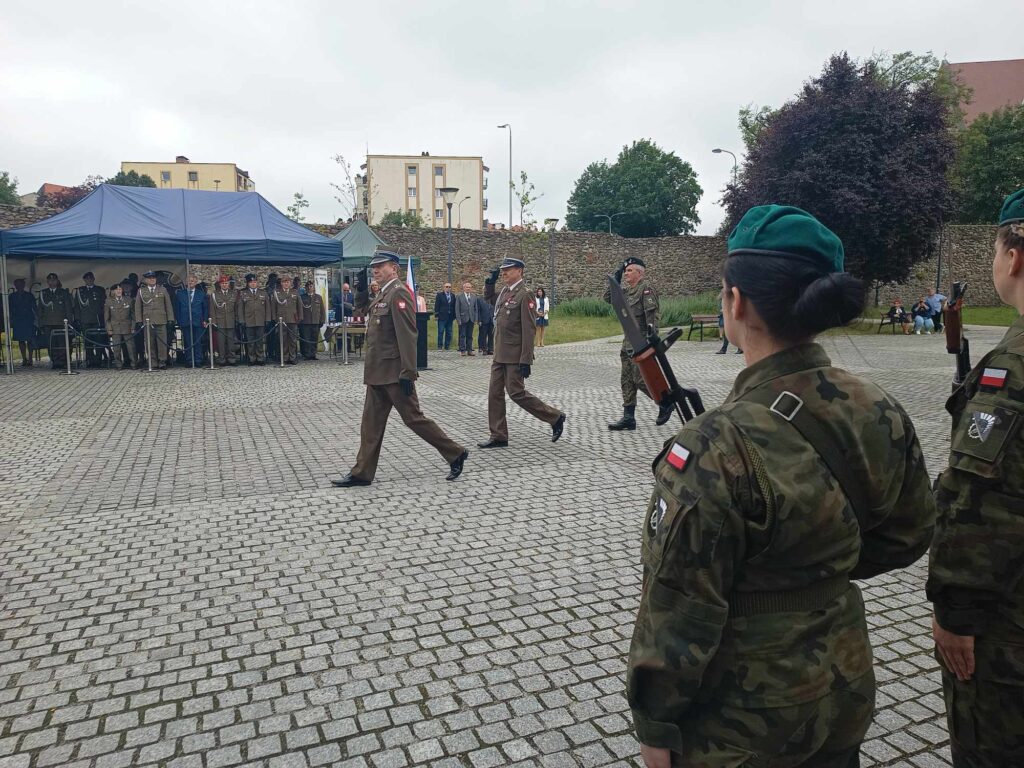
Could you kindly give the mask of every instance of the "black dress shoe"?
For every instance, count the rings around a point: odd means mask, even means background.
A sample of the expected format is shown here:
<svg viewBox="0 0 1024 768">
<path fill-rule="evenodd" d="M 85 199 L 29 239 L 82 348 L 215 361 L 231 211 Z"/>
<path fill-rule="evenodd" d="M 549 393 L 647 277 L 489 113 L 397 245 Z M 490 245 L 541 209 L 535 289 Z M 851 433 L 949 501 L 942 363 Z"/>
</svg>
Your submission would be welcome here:
<svg viewBox="0 0 1024 768">
<path fill-rule="evenodd" d="M 462 473 L 464 464 L 469 455 L 468 450 L 464 450 L 450 465 L 450 473 L 446 476 L 446 480 L 453 481 L 459 477 Z"/>
<path fill-rule="evenodd" d="M 565 414 L 563 413 L 556 422 L 552 424 L 552 442 L 557 442 L 563 433 L 564 424 L 566 420 Z"/>
<path fill-rule="evenodd" d="M 494 448 L 502 448 L 508 446 L 508 441 L 504 441 L 493 438 L 485 442 L 478 443 L 478 447 L 483 449 Z"/>
<path fill-rule="evenodd" d="M 372 483 L 370 481 L 355 477 L 350 473 L 344 476 L 343 478 L 331 480 L 332 485 L 336 487 L 347 487 L 368 486 Z"/>
</svg>

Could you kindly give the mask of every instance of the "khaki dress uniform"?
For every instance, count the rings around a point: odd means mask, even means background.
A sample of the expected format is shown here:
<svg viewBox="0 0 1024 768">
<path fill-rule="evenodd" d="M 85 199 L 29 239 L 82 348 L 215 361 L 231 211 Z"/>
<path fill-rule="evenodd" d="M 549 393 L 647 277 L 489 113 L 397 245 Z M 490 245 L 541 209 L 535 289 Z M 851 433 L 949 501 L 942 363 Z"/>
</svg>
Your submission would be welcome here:
<svg viewBox="0 0 1024 768">
<path fill-rule="evenodd" d="M 252 289 L 247 287 L 239 290 L 237 310 L 237 319 L 243 329 L 244 335 L 243 343 L 249 364 L 262 364 L 265 358 L 264 345 L 265 325 L 268 321 L 270 316 L 270 309 L 269 300 L 266 292 L 258 288 Z"/>
<path fill-rule="evenodd" d="M 524 279 L 512 287 L 505 287 L 496 297 L 494 309 L 495 338 L 488 393 L 488 423 L 491 440 L 508 443 L 505 395 L 506 391 L 515 404 L 543 422 L 553 425 L 563 417 L 562 412 L 544 402 L 526 390 L 524 378 L 520 370 L 520 365 L 531 365 L 534 359 L 535 319 L 535 299 L 526 287 Z"/>
<path fill-rule="evenodd" d="M 104 333 L 105 318 L 104 307 L 107 291 L 95 284 L 91 286 L 81 286 L 76 289 L 73 302 L 76 328 L 82 333 L 87 367 L 98 367 L 102 361 L 107 345 L 107 339 Z"/>
<path fill-rule="evenodd" d="M 105 304 L 105 323 L 106 331 L 111 337 L 115 362 L 117 358 L 117 351 L 123 347 L 126 351 L 130 366 L 134 366 L 136 362 L 133 334 L 134 326 L 134 308 L 132 299 L 123 293 L 120 297 L 113 295 Z"/>
<path fill-rule="evenodd" d="M 296 364 L 296 347 L 298 340 L 298 327 L 302 319 L 302 307 L 297 290 L 293 288 L 288 290 L 278 287 L 270 293 L 271 320 L 276 326 L 279 320 L 283 322 L 283 327 L 279 330 L 284 336 L 280 343 L 283 350 L 283 363 Z"/>
<path fill-rule="evenodd" d="M 230 288 L 222 291 L 219 282 L 210 293 L 210 318 L 216 327 L 212 330 L 214 342 L 215 358 L 219 364 L 236 365 L 238 358 L 235 347 L 235 328 L 237 320 L 238 291 Z"/>
<path fill-rule="evenodd" d="M 52 368 L 63 368 L 67 364 L 64 331 L 65 327 L 64 320 L 73 323 L 74 317 L 72 298 L 67 288 L 59 287 L 55 289 L 45 288 L 39 293 L 38 312 L 39 324 L 43 332 L 43 339 L 48 348 Z"/>
<path fill-rule="evenodd" d="M 384 286 L 372 301 L 366 291 L 356 295 L 356 314 L 367 316 L 366 344 L 363 377 L 366 390 L 360 433 L 360 446 L 356 461 L 350 472 L 351 477 L 368 482 L 374 479 L 387 423 L 392 408 L 396 409 L 406 426 L 437 450 L 449 465 L 465 453 L 465 449 L 446 435 L 438 425 L 422 413 L 414 386 L 407 395 L 400 380 L 415 381 L 418 377 L 416 362 L 416 347 L 417 337 L 415 304 L 406 286 L 397 277 Z"/>
<path fill-rule="evenodd" d="M 165 286 L 159 285 L 152 286 L 144 285 L 138 289 L 135 300 L 135 322 L 143 325 L 147 319 L 150 321 L 149 346 L 154 358 L 150 363 L 162 366 L 170 364 L 170 349 L 167 338 L 167 324 L 174 322 L 173 304 Z"/>
<path fill-rule="evenodd" d="M 306 359 L 316 359 L 316 355 L 319 338 L 320 327 L 326 322 L 326 311 L 322 296 L 316 292 L 303 294 L 300 298 L 302 305 L 302 321 L 300 326 L 301 346 L 302 355 Z"/>
</svg>

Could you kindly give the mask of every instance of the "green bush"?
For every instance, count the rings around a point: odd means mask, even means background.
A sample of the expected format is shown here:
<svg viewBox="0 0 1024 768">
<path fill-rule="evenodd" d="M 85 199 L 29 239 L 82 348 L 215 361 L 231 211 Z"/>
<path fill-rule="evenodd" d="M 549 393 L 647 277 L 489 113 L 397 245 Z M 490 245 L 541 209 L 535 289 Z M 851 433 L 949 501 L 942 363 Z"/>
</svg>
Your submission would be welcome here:
<svg viewBox="0 0 1024 768">
<path fill-rule="evenodd" d="M 718 314 L 719 291 L 711 291 L 682 297 L 668 298 L 662 298 L 660 302 L 660 316 L 661 326 L 665 327 L 689 325 L 693 314 Z"/>
<path fill-rule="evenodd" d="M 590 297 L 582 297 L 558 303 L 553 311 L 554 316 L 579 317 L 613 317 L 612 307 L 600 298 Z"/>
</svg>

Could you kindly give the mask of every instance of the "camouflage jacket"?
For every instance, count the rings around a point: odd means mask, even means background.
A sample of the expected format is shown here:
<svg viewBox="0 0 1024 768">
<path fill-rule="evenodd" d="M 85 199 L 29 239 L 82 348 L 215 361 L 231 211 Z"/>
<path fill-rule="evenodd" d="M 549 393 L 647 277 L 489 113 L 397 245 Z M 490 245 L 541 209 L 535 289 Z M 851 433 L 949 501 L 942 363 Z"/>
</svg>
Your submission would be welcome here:
<svg viewBox="0 0 1024 768">
<path fill-rule="evenodd" d="M 993 629 L 993 621 L 1024 631 L 1024 431 L 1024 317 L 1018 317 L 998 345 L 982 359 L 945 405 L 953 417 L 949 467 L 940 475 L 936 492 L 938 520 L 930 555 L 927 593 L 934 606 L 937 620 L 946 630 L 965 635 L 981 635 Z"/>
<path fill-rule="evenodd" d="M 634 318 L 640 331 L 646 336 L 648 324 L 658 330 L 660 322 L 660 305 L 657 292 L 644 276 L 635 286 L 631 287 L 625 281 L 621 284 L 630 313 Z M 606 287 L 604 295 L 604 302 L 611 303 L 611 287 Z M 622 350 L 633 351 L 628 339 L 623 338 Z"/>
<path fill-rule="evenodd" d="M 629 655 L 627 692 L 638 736 L 643 743 L 681 751 L 682 730 L 689 708 L 717 702 L 744 708 L 782 707 L 813 701 L 871 670 L 871 656 L 861 595 L 848 579 L 868 577 L 912 563 L 925 552 L 932 534 L 934 507 L 923 457 L 911 421 L 900 405 L 876 385 L 833 367 L 819 344 L 805 344 L 776 353 L 741 372 L 725 404 L 688 422 L 654 461 L 655 484 L 642 531 L 643 590 Z M 844 447 L 853 476 L 863 484 L 868 505 L 862 530 L 844 493 L 816 451 L 790 423 L 750 397 L 761 389 L 797 394 L 820 427 Z"/>
</svg>

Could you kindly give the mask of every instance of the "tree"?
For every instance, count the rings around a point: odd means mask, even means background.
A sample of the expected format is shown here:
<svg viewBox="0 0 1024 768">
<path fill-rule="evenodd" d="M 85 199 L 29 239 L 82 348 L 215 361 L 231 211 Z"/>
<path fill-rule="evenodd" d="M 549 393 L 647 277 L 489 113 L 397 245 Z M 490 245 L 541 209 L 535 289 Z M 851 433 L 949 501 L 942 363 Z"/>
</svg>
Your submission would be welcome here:
<svg viewBox="0 0 1024 768">
<path fill-rule="evenodd" d="M 752 206 L 770 203 L 794 205 L 810 212 L 837 233 L 844 243 L 847 270 L 868 281 L 899 281 L 906 278 L 912 266 L 935 251 L 937 230 L 953 211 L 953 197 L 948 175 L 956 146 L 947 124 L 949 106 L 933 80 L 908 81 L 884 76 L 874 61 L 858 64 L 845 53 L 831 57 L 820 76 L 805 85 L 798 97 L 770 115 L 753 140 L 737 182 L 727 186 L 724 199 L 728 214 L 727 230 Z"/>
<path fill-rule="evenodd" d="M 37 198 L 37 206 L 54 208 L 58 210 L 65 210 L 78 202 L 93 191 L 103 182 L 103 177 L 98 175 L 92 175 L 86 177 L 82 184 L 75 187 L 64 188 L 52 194 L 40 194 Z"/>
<path fill-rule="evenodd" d="M 379 224 L 386 226 L 393 226 L 417 229 L 423 227 L 423 221 L 417 211 L 410 210 L 404 211 L 388 211 L 380 219 Z"/>
<path fill-rule="evenodd" d="M 11 179 L 8 171 L 0 171 L 0 204 L 18 206 L 22 204 L 18 193 L 17 186 L 18 182 L 17 178 Z"/>
<path fill-rule="evenodd" d="M 760 132 L 770 121 L 776 111 L 767 106 L 755 107 L 752 103 L 740 109 L 738 124 L 747 153 L 755 143 Z"/>
<path fill-rule="evenodd" d="M 302 222 L 305 218 L 303 213 L 304 209 L 309 207 L 310 203 L 305 198 L 302 192 L 295 192 L 293 198 L 293 203 L 287 207 L 288 217 L 296 222 Z"/>
<path fill-rule="evenodd" d="M 112 177 L 107 179 L 105 183 L 115 185 L 123 186 L 155 188 L 157 186 L 153 179 L 147 174 L 140 175 L 133 170 L 126 173 L 122 170 Z"/>
<path fill-rule="evenodd" d="M 1024 105 L 1007 107 L 989 114 L 981 114 L 960 136 L 960 147 L 953 177 L 959 196 L 959 207 L 957 219 L 960 223 L 990 224 L 996 221 L 1005 196 L 1024 186 Z"/>
<path fill-rule="evenodd" d="M 534 195 L 535 187 L 533 183 L 528 181 L 527 173 L 521 170 L 519 186 L 510 181 L 513 194 L 520 207 L 520 227 L 531 227 L 535 222 L 532 215 L 532 206 L 544 193 Z"/>
<path fill-rule="evenodd" d="M 614 229 L 624 237 L 651 237 L 691 233 L 701 221 L 695 209 L 702 193 L 692 167 L 673 153 L 664 151 L 649 139 L 642 139 L 622 148 L 615 163 L 610 165 L 605 161 L 591 163 L 581 174 L 568 201 L 566 223 L 567 229 L 579 231 L 602 231 L 608 226 L 606 217 L 621 212 L 627 213 L 615 220 Z"/>
</svg>

